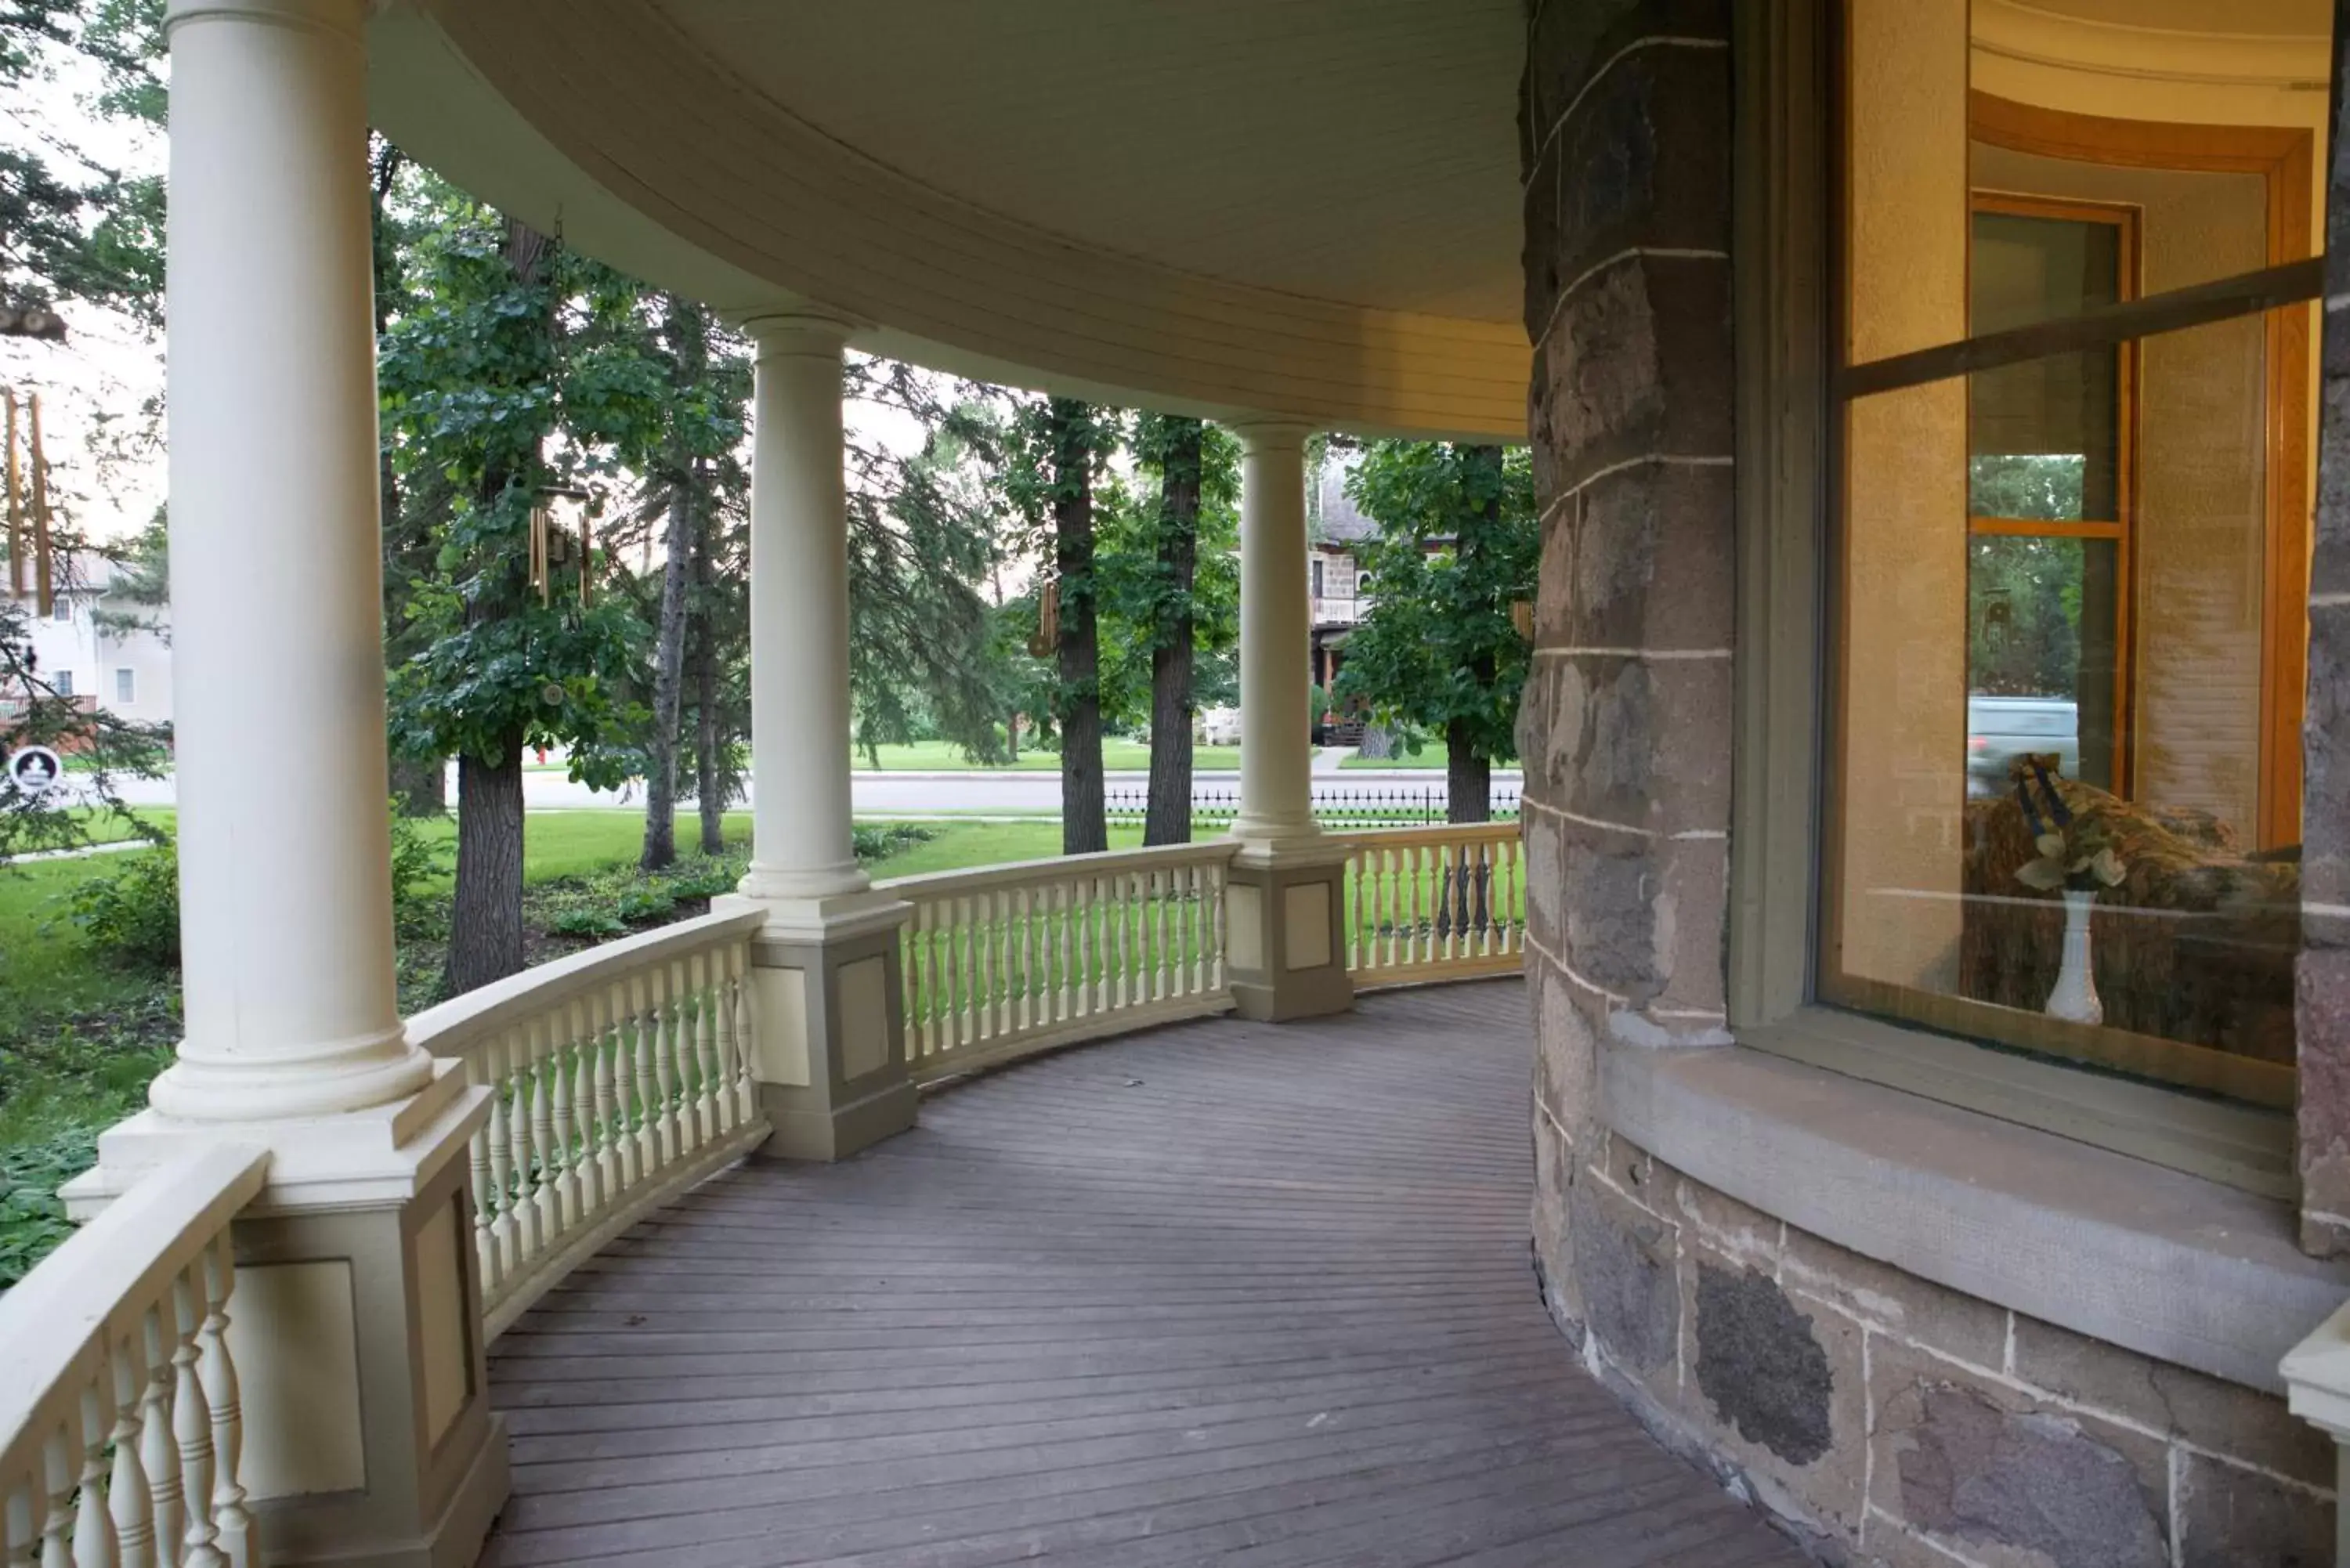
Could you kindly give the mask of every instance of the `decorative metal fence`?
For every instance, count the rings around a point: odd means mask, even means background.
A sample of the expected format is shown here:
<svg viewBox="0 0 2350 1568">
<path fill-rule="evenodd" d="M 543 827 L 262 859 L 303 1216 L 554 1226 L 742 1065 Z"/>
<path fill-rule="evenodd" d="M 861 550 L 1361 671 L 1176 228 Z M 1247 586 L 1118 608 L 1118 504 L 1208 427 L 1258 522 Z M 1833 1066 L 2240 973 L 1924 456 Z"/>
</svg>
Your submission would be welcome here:
<svg viewBox="0 0 2350 1568">
<path fill-rule="evenodd" d="M 1314 815 L 1318 824 L 1335 829 L 1413 826 L 1447 822 L 1449 793 L 1444 784 L 1332 785 L 1316 782 L 1314 790 Z M 1233 786 L 1195 786 L 1192 795 L 1192 818 L 1195 827 L 1218 827 L 1229 824 L 1240 812 L 1240 793 Z M 1113 826 L 1136 826 L 1144 822 L 1148 803 L 1148 788 L 1129 785 L 1107 789 L 1105 795 L 1106 818 Z M 1490 791 L 1490 821 L 1515 822 L 1521 806 L 1518 788 L 1505 785 Z"/>
</svg>

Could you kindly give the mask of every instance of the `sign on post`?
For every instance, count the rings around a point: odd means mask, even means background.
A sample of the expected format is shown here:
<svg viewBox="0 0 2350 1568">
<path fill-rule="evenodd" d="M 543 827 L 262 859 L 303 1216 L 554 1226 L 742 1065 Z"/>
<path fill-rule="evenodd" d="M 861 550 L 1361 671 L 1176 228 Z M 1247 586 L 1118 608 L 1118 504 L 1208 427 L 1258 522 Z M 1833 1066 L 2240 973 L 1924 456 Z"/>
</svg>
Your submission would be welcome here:
<svg viewBox="0 0 2350 1568">
<path fill-rule="evenodd" d="M 29 796 L 39 796 L 59 783 L 64 775 L 63 763 L 57 753 L 45 746 L 26 746 L 11 754 L 6 763 L 6 776 L 19 792 Z"/>
</svg>

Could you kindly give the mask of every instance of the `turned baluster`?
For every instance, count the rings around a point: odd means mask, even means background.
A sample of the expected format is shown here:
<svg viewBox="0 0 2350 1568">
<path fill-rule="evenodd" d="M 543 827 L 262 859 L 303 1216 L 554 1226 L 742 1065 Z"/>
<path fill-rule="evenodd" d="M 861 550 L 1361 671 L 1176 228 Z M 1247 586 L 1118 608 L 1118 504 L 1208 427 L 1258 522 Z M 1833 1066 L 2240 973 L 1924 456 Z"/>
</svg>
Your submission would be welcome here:
<svg viewBox="0 0 2350 1568">
<path fill-rule="evenodd" d="M 695 953 L 690 961 L 693 992 L 697 1059 L 701 1066 L 702 1085 L 698 1113 L 705 1144 L 733 1129 L 732 1078 L 724 1073 L 718 1038 L 717 1012 L 720 992 L 720 956 L 713 950 Z"/>
<path fill-rule="evenodd" d="M 74 1568 L 72 1535 L 75 1523 L 74 1494 L 78 1485 L 73 1453 L 77 1437 L 69 1434 L 66 1421 L 60 1420 L 50 1431 L 42 1448 L 46 1507 L 40 1528 L 40 1568 Z"/>
<path fill-rule="evenodd" d="M 139 1331 L 116 1337 L 109 1346 L 115 1421 L 111 1435 L 112 1468 L 107 1485 L 107 1497 L 120 1568 L 154 1568 L 156 1539 L 151 1493 L 141 1453 L 141 1397 L 147 1383 Z"/>
<path fill-rule="evenodd" d="M 489 1127 L 486 1122 L 471 1136 L 469 1154 L 474 1211 L 473 1220 L 478 1263 L 484 1294 L 494 1294 L 504 1275 L 494 1226 L 495 1202 Z"/>
<path fill-rule="evenodd" d="M 246 1495 L 241 1477 L 242 1415 L 237 1377 L 226 1340 L 227 1304 L 234 1282 L 230 1237 L 224 1232 L 213 1245 L 204 1261 L 205 1314 L 198 1370 L 212 1417 L 213 1473 L 212 1513 L 218 1547 L 229 1568 L 254 1568 L 260 1555 L 257 1531 L 245 1505 Z"/>
<path fill-rule="evenodd" d="M 568 1027 L 575 1044 L 570 1056 L 572 1083 L 569 1092 L 572 1111 L 571 1159 L 576 1220 L 583 1222 L 602 1210 L 607 1201 L 600 1147 L 597 1076 L 599 1051 L 592 999 L 582 996 L 568 1004 Z"/>
<path fill-rule="evenodd" d="M 172 1282 L 172 1311 L 177 1337 L 172 1357 L 174 1386 L 172 1419 L 181 1463 L 181 1494 L 186 1512 L 181 1568 L 220 1568 L 224 1561 L 216 1545 L 218 1532 L 213 1515 L 214 1465 L 212 1416 L 200 1376 L 201 1337 L 204 1314 L 200 1261 L 182 1272 Z"/>
<path fill-rule="evenodd" d="M 733 1042 L 740 1116 L 746 1123 L 758 1115 L 757 1091 L 753 1074 L 757 1044 L 753 1003 L 746 978 L 749 950 L 747 942 L 731 947 L 727 952 L 728 996 L 733 1025 Z"/>
<path fill-rule="evenodd" d="M 567 1118 L 562 1114 L 556 1097 L 562 1058 L 561 1025 L 557 1018 L 546 1017 L 536 1021 L 528 1027 L 528 1054 L 533 1064 L 528 1079 L 531 1099 L 532 1185 L 530 1223 L 535 1229 L 533 1254 L 543 1252 L 560 1235 L 564 1215 L 561 1191 L 564 1166 L 563 1135 Z"/>
<path fill-rule="evenodd" d="M 648 1179 L 664 1165 L 660 1137 L 660 1123 L 663 1111 L 660 1077 L 656 1073 L 656 1022 L 649 1002 L 647 980 L 640 972 L 626 981 L 629 1002 L 629 1028 L 634 1049 L 636 1074 L 636 1137 L 638 1167 L 640 1177 Z"/>
<path fill-rule="evenodd" d="M 1060 951 L 1060 966 L 1056 1007 L 1056 1022 L 1066 1022 L 1083 1013 L 1082 974 L 1078 954 L 1078 889 L 1074 880 L 1062 880 L 1055 884 L 1055 923 Z"/>
<path fill-rule="evenodd" d="M 608 987 L 593 992 L 588 995 L 594 1073 L 596 1156 L 603 1200 L 608 1205 L 617 1202 L 629 1182 L 621 1154 L 627 1112 L 621 1076 L 625 1067 L 625 1053 L 619 1048 Z"/>
<path fill-rule="evenodd" d="M 493 1092 L 488 1125 L 494 1219 L 492 1226 L 499 1260 L 496 1272 L 502 1278 L 511 1278 L 519 1267 L 519 1230 L 515 1210 L 514 1155 L 510 1104 L 512 1090 L 505 1069 L 511 1054 L 508 1038 L 500 1035 L 488 1043 L 484 1053 L 484 1075 Z"/>
<path fill-rule="evenodd" d="M 542 1137 L 549 1118 L 539 1073 L 539 1023 L 535 1021 L 518 1026 L 509 1034 L 513 1104 L 511 1115 L 514 1171 L 509 1200 L 518 1240 L 517 1263 L 536 1261 L 546 1250 L 546 1232 L 540 1222 L 539 1195 L 546 1184 Z"/>
<path fill-rule="evenodd" d="M 157 1561 L 166 1564 L 176 1564 L 184 1530 L 182 1460 L 172 1407 L 177 1376 L 178 1326 L 169 1297 L 151 1306 L 143 1320 L 147 1376 L 140 1410 L 140 1461 L 148 1480 L 150 1520 Z"/>
</svg>

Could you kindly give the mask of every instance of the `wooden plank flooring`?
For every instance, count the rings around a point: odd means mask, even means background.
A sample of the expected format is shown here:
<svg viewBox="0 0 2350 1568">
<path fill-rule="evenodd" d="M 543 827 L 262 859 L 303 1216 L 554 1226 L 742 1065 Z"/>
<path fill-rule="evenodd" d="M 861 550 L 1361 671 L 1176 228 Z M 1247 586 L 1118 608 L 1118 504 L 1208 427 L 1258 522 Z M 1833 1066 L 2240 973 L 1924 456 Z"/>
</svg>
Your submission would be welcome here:
<svg viewBox="0 0 2350 1568">
<path fill-rule="evenodd" d="M 1025 1561 L 1125 1567 L 1478 1564 L 1487 1568 L 1796 1568 L 1799 1553 L 1700 1473 L 1665 1453 L 1581 1369 L 1539 1303 L 1527 1252 L 1529 1033 L 1522 984 L 1511 980 L 1367 998 L 1353 1016 L 1277 1027 L 1222 1019 L 1179 1025 L 1028 1063 L 930 1097 L 920 1129 L 836 1167 L 741 1167 L 637 1228 L 547 1297 L 494 1347 L 491 1390 L 512 1427 L 515 1490 L 484 1563 L 856 1564 L 862 1568 L 966 1568 Z"/>
</svg>

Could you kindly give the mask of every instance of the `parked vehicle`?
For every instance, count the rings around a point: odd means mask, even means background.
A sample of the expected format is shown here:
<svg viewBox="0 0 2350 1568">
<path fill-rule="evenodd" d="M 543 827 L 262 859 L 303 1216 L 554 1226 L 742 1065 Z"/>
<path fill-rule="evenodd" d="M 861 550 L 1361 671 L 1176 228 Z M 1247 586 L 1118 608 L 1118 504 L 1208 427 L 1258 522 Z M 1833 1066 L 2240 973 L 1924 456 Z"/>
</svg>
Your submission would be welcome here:
<svg viewBox="0 0 2350 1568">
<path fill-rule="evenodd" d="M 2079 777 L 2078 710 L 2076 702 L 2069 698 L 1970 695 L 1968 701 L 1967 771 L 1970 794 L 1989 795 L 2006 789 L 2010 761 L 2018 754 L 2055 753 L 2060 758 L 2060 772 L 2068 778 Z"/>
</svg>

